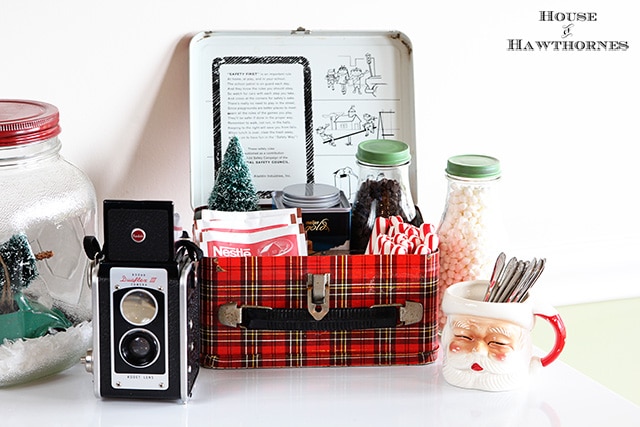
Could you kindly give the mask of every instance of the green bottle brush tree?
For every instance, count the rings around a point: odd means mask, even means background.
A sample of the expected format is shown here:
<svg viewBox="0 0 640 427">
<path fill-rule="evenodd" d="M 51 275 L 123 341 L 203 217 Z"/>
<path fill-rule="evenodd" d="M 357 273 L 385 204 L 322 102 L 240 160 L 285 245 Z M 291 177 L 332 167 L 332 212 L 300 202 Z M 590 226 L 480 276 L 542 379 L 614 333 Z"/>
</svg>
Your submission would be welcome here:
<svg viewBox="0 0 640 427">
<path fill-rule="evenodd" d="M 221 166 L 217 173 L 214 185 L 208 201 L 208 206 L 211 210 L 244 212 L 249 211 L 255 211 L 259 209 L 259 199 L 252 178 L 251 172 L 246 161 L 243 150 L 236 136 L 231 139 L 226 149 Z"/>
</svg>

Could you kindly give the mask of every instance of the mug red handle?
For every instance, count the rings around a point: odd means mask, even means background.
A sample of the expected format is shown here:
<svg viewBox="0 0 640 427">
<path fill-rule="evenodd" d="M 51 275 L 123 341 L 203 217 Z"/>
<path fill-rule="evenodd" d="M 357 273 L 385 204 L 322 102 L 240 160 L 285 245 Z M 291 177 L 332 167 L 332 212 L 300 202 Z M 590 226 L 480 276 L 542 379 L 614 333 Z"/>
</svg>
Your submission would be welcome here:
<svg viewBox="0 0 640 427">
<path fill-rule="evenodd" d="M 559 314 L 549 315 L 538 313 L 534 314 L 540 317 L 550 323 L 555 333 L 555 343 L 551 351 L 544 357 L 540 359 L 542 366 L 546 366 L 556 360 L 562 351 L 564 347 L 566 339 L 566 328 Z"/>
</svg>

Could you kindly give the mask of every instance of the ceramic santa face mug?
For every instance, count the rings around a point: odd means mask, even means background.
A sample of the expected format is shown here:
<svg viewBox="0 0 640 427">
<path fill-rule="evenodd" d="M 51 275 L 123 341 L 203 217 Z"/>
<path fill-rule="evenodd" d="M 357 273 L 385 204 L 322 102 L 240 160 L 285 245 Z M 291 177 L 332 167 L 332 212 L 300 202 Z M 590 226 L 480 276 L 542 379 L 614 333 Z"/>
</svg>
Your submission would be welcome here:
<svg viewBox="0 0 640 427">
<path fill-rule="evenodd" d="M 524 386 L 528 381 L 530 376 L 537 368 L 546 366 L 559 356 L 564 346 L 566 335 L 564 324 L 557 311 L 549 305 L 538 302 L 530 295 L 524 302 L 498 303 L 483 301 L 489 281 L 484 280 L 457 283 L 447 288 L 442 303 L 442 309 L 447 318 L 442 334 L 442 344 L 444 352 L 443 375 L 447 382 L 459 387 L 492 391 L 512 390 Z M 551 323 L 556 337 L 553 349 L 545 356 L 541 358 L 533 356 L 531 333 L 537 316 Z"/>
</svg>

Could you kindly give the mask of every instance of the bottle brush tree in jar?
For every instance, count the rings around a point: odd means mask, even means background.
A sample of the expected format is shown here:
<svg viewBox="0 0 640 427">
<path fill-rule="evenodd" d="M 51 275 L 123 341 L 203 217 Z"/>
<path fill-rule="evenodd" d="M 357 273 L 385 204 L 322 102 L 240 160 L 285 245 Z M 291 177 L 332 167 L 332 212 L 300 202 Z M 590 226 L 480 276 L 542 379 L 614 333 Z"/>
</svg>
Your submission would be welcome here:
<svg viewBox="0 0 640 427">
<path fill-rule="evenodd" d="M 0 295 L 0 342 L 41 337 L 47 334 L 69 328 L 72 324 L 61 311 L 55 308 L 49 308 L 36 301 L 32 301 L 24 292 L 35 278 L 39 275 L 36 265 L 36 261 L 51 257 L 53 252 L 47 251 L 34 254 L 25 235 L 21 234 L 15 234 L 7 241 L 0 245 L 0 284 L 2 288 Z"/>
<path fill-rule="evenodd" d="M 20 292 L 30 284 L 32 280 L 38 276 L 38 272 L 36 266 L 36 258 L 32 251 L 26 236 L 22 234 L 17 234 L 12 236 L 9 240 L 0 245 L 0 284 L 2 291 L 0 298 L 0 314 L 7 314 L 16 311 L 14 300 L 14 293 Z"/>
</svg>

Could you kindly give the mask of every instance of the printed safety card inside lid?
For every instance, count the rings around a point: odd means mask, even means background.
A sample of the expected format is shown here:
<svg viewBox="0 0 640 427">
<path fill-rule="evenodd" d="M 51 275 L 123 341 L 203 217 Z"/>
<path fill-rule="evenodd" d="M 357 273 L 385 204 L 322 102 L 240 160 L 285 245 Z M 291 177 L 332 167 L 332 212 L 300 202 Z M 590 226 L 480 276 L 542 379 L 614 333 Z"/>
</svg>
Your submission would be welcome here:
<svg viewBox="0 0 640 427">
<path fill-rule="evenodd" d="M 414 201 L 417 201 L 415 129 L 412 54 L 411 42 L 403 33 L 395 31 L 359 32 L 309 31 L 299 29 L 292 31 L 244 32 L 240 31 L 202 32 L 193 37 L 190 44 L 191 200 L 193 209 L 206 205 L 230 138 L 237 137 L 242 147 L 262 204 L 270 204 L 271 192 L 282 189 L 288 185 L 313 182 L 334 185 L 342 190 L 351 202 L 357 190 L 357 169 L 355 155 L 359 142 L 370 139 L 397 139 L 409 144 L 413 159 L 410 172 Z"/>
</svg>

